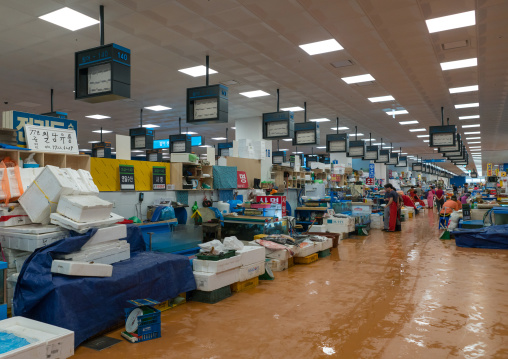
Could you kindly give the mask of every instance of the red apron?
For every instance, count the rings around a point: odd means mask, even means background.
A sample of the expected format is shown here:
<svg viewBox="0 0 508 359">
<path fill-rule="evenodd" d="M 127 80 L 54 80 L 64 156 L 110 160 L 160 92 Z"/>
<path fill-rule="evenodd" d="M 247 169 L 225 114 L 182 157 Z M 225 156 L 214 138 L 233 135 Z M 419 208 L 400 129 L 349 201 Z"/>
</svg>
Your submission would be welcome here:
<svg viewBox="0 0 508 359">
<path fill-rule="evenodd" d="M 395 231 L 396 227 L 396 223 L 398 215 L 398 211 L 397 204 L 396 202 L 392 202 L 390 206 L 389 228 L 390 231 Z"/>
</svg>

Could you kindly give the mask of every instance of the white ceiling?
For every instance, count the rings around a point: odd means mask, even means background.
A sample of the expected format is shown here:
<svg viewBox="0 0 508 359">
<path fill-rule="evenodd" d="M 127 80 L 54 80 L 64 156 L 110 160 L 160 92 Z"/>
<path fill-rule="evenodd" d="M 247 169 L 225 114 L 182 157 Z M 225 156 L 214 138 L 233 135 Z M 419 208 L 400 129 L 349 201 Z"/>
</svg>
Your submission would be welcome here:
<svg viewBox="0 0 508 359">
<path fill-rule="evenodd" d="M 274 111 L 276 106 L 276 89 L 281 88 L 281 107 L 300 106 L 307 102 L 308 118 L 327 117 L 333 121 L 321 124 L 321 142 L 335 125 L 335 117 L 340 116 L 340 125 L 366 134 L 404 148 L 403 152 L 428 158 L 440 157 L 409 129 L 440 124 L 440 107 L 445 106 L 445 116 L 463 132 L 462 124 L 481 123 L 483 167 L 489 162 L 500 163 L 508 162 L 508 124 L 505 120 L 508 114 L 508 0 L 350 0 L 346 1 L 300 0 L 102 0 L 1 0 L 0 5 L 0 105 L 3 110 L 17 110 L 36 113 L 49 112 L 49 95 L 51 87 L 55 90 L 54 109 L 68 112 L 69 117 L 79 121 L 79 141 L 82 148 L 90 148 L 86 141 L 99 139 L 92 131 L 101 128 L 126 135 L 129 128 L 139 125 L 139 108 L 158 104 L 173 107 L 170 111 L 158 112 L 144 111 L 144 122 L 160 125 L 155 137 L 164 138 L 178 130 L 178 117 L 185 118 L 185 88 L 204 85 L 204 77 L 194 78 L 181 73 L 178 69 L 204 64 L 206 54 L 210 55 L 210 66 L 220 73 L 210 76 L 210 84 L 234 80 L 239 84 L 230 87 L 229 126 L 234 126 L 235 120 L 249 118 L 260 120 L 262 113 Z M 72 32 L 37 18 L 42 15 L 66 6 L 98 19 L 99 4 L 105 5 L 105 43 L 114 42 L 132 50 L 132 100 L 90 104 L 74 100 L 73 87 L 74 52 L 99 45 L 99 25 Z M 429 34 L 424 20 L 476 9 L 476 26 Z M 325 54 L 310 56 L 297 45 L 334 38 L 346 49 Z M 439 62 L 478 57 L 478 66 L 442 72 Z M 225 125 L 217 124 L 188 128 L 208 138 L 225 135 Z M 340 78 L 369 73 L 377 80 L 373 83 L 348 85 Z M 479 92 L 450 95 L 447 88 L 479 84 Z M 249 99 L 238 93 L 258 89 L 268 92 L 271 96 Z M 410 112 L 394 119 L 382 110 L 401 106 Z M 371 103 L 366 98 L 387 95 L 395 96 L 396 102 Z M 467 40 L 468 46 L 444 51 L 442 44 Z M 480 108 L 455 109 L 454 104 L 480 102 Z M 92 120 L 84 117 L 93 114 L 110 115 L 111 120 Z M 351 60 L 352 66 L 335 68 L 330 63 Z M 459 121 L 458 116 L 480 114 L 480 119 Z M 398 121 L 419 120 L 420 124 L 400 126 Z M 295 122 L 303 122 L 303 112 L 297 112 Z M 459 172 L 452 164 L 442 164 L 444 168 Z M 114 142 L 114 133 L 103 137 Z M 281 142 L 281 147 L 288 148 L 288 142 Z"/>
</svg>

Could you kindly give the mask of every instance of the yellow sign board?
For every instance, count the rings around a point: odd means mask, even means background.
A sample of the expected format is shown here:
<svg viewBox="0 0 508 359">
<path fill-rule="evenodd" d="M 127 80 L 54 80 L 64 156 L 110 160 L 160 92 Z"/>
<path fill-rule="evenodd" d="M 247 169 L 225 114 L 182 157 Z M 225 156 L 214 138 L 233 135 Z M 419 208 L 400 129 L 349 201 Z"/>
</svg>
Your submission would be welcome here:
<svg viewBox="0 0 508 359">
<path fill-rule="evenodd" d="M 487 166 L 487 176 L 492 176 L 492 163 L 488 163 Z"/>
<path fill-rule="evenodd" d="M 507 177 L 507 173 L 505 171 L 501 171 L 503 172 L 500 172 L 499 176 L 502 177 Z"/>
</svg>

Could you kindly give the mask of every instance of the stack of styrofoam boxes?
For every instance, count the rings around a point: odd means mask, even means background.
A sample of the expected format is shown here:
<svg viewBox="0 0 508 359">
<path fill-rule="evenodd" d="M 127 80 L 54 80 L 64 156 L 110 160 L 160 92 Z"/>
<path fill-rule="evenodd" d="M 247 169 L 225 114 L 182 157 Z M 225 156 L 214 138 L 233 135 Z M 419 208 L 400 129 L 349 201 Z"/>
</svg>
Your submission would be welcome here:
<svg viewBox="0 0 508 359">
<path fill-rule="evenodd" d="M 102 264 L 111 264 L 131 258 L 130 257 L 130 244 L 125 240 L 119 240 L 127 237 L 127 232 L 126 225 L 121 224 L 113 226 L 98 229 L 96 233 L 83 245 L 79 251 L 61 255 L 57 255 L 56 259 L 68 260 L 76 262 L 88 263 L 92 262 Z M 65 275 L 70 273 L 61 273 Z M 70 266 L 68 270 L 72 270 Z"/>
<path fill-rule="evenodd" d="M 68 231 L 60 227 L 52 225 L 45 225 L 30 224 L 11 227 L 0 227 L 0 243 L 4 249 L 5 248 L 30 252 L 33 252 L 37 249 L 45 246 L 64 238 L 68 235 Z"/>
<path fill-rule="evenodd" d="M 32 223 L 25 210 L 17 203 L 11 203 L 5 206 L 0 206 L 0 227 L 19 226 L 19 225 L 30 224 Z"/>
<path fill-rule="evenodd" d="M 235 256 L 217 261 L 193 259 L 193 271 L 197 289 L 203 291 L 213 291 L 230 285 L 239 281 L 239 275 L 241 263 L 241 256 L 235 254 Z"/>
<path fill-rule="evenodd" d="M 355 231 L 355 217 L 331 217 L 326 220 L 326 225 L 328 232 L 335 233 L 347 233 Z"/>
<path fill-rule="evenodd" d="M 238 143 L 238 156 L 241 158 L 253 158 L 255 157 L 254 148 L 252 144 L 253 141 L 249 139 L 241 139 L 237 141 Z"/>
<path fill-rule="evenodd" d="M 310 230 L 310 232 L 323 233 L 327 232 L 327 228 L 326 225 L 313 225 Z"/>
<path fill-rule="evenodd" d="M 305 240 L 295 247 L 295 257 L 306 257 L 312 254 L 316 253 L 321 250 L 321 246 L 320 245 L 316 245 L 316 243 L 309 240 Z"/>
<path fill-rule="evenodd" d="M 371 220 L 370 227 L 372 229 L 383 229 L 384 224 L 383 221 L 383 213 L 374 213 L 370 215 L 370 222 Z"/>
<path fill-rule="evenodd" d="M 288 268 L 288 261 L 291 256 L 290 250 L 294 251 L 294 246 L 287 246 L 289 250 L 285 249 L 273 249 L 265 248 L 265 257 L 269 259 L 268 263 L 272 271 L 282 271 Z"/>
<path fill-rule="evenodd" d="M 318 241 L 314 242 L 317 249 L 317 251 L 323 251 L 329 249 L 333 247 L 333 242 L 332 238 L 323 238 L 322 237 L 323 241 Z"/>
<path fill-rule="evenodd" d="M 239 273 L 239 283 L 259 276 L 265 274 L 265 248 L 261 246 L 244 246 L 244 248 L 236 251 L 237 256 L 241 256 L 240 263 L 241 265 Z"/>
<path fill-rule="evenodd" d="M 31 252 L 15 250 L 7 248 L 3 248 L 3 252 L 5 259 L 8 265 L 7 270 L 7 296 L 6 301 L 8 308 L 12 308 L 12 304 L 13 296 L 17 280 L 17 276 L 21 269 L 25 260 L 32 254 Z"/>
</svg>

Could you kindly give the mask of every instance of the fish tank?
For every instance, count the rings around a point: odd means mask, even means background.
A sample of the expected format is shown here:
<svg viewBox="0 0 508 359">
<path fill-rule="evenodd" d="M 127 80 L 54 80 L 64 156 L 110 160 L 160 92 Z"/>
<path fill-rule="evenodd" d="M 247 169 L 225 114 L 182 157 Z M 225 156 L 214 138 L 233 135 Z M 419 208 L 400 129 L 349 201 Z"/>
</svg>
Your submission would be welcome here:
<svg viewBox="0 0 508 359">
<path fill-rule="evenodd" d="M 252 241 L 255 235 L 264 234 L 270 235 L 271 234 L 288 234 L 288 227 L 287 220 L 279 220 L 272 222 L 268 223 L 258 222 L 259 223 L 254 222 L 250 223 L 246 222 L 229 222 L 225 221 L 222 230 L 222 236 L 223 238 L 231 236 L 234 236 L 243 241 Z"/>
</svg>

